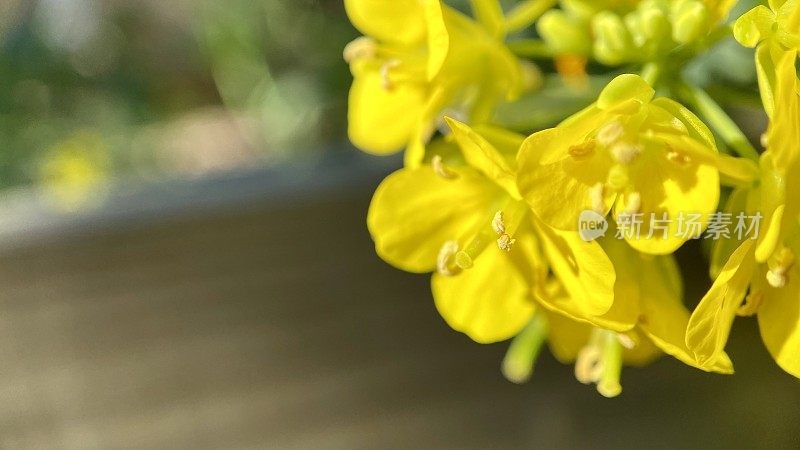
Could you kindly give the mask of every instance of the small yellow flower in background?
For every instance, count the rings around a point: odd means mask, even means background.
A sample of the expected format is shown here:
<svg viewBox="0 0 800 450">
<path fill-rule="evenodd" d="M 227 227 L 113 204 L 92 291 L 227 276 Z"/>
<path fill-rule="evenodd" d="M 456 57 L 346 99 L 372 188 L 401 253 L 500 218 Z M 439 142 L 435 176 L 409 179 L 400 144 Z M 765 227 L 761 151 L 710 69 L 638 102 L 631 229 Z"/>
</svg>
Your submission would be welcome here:
<svg viewBox="0 0 800 450">
<path fill-rule="evenodd" d="M 598 102 L 554 128 L 536 133 L 525 141 L 518 156 L 520 166 L 518 180 L 520 192 L 545 223 L 561 230 L 577 230 L 579 215 L 589 209 L 605 217 L 613 208 L 615 219 L 639 214 L 672 220 L 664 230 L 650 230 L 650 221 L 645 221 L 638 236 L 625 232 L 625 239 L 635 248 L 645 253 L 668 254 L 701 233 L 707 223 L 707 216 L 716 210 L 719 197 L 719 172 L 716 166 L 717 152 L 712 135 L 702 122 L 684 107 L 667 98 L 653 99 L 655 91 L 637 75 L 622 75 L 611 82 L 600 95 Z M 683 236 L 676 220 L 681 213 L 701 214 L 703 226 Z M 563 195 L 552 196 L 553 191 Z"/>
<path fill-rule="evenodd" d="M 80 131 L 50 149 L 45 156 L 39 167 L 39 178 L 42 187 L 53 202 L 54 206 L 60 210 L 71 211 L 87 207 L 102 199 L 104 186 L 108 178 L 108 171 L 107 150 L 101 136 L 89 131 Z"/>
<path fill-rule="evenodd" d="M 345 6 L 352 23 L 367 36 L 350 43 L 345 50 L 345 59 L 350 63 L 354 78 L 349 101 L 349 133 L 351 141 L 363 151 L 381 154 L 397 152 L 408 146 L 412 147 L 406 157 L 409 164 L 418 164 L 422 156 L 424 144 L 441 122 L 443 111 L 474 123 L 489 120 L 496 102 L 519 95 L 523 81 L 520 63 L 498 38 L 469 18 L 435 0 L 345 0 Z"/>
</svg>

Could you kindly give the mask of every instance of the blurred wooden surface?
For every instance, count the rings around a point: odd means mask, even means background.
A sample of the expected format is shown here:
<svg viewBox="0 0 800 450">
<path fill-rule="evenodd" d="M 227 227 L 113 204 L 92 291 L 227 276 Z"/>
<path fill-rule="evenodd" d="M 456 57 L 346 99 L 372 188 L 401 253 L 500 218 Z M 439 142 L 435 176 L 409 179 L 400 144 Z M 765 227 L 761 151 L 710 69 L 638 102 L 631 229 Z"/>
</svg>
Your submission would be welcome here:
<svg viewBox="0 0 800 450">
<path fill-rule="evenodd" d="M 800 415 L 800 383 L 780 372 L 758 343 L 753 321 L 740 321 L 732 351 L 739 373 L 734 377 L 705 375 L 665 358 L 647 369 L 625 369 L 623 397 L 608 401 L 574 380 L 571 368 L 558 365 L 544 353 L 532 383 L 518 387 L 503 380 L 498 369 L 505 345 L 481 346 L 448 329 L 432 307 L 427 277 L 406 275 L 387 266 L 375 257 L 364 223 L 367 205 L 381 170 L 359 175 L 357 183 L 300 183 L 275 195 L 256 190 L 242 203 L 223 201 L 206 208 L 187 208 L 135 215 L 141 219 L 72 221 L 68 229 L 15 242 L 14 233 L 7 233 L 0 261 L 0 448 L 48 449 L 445 448 L 798 448 Z M 125 211 L 141 203 L 121 201 L 109 208 Z M 290 180 L 296 175 L 267 173 Z"/>
</svg>

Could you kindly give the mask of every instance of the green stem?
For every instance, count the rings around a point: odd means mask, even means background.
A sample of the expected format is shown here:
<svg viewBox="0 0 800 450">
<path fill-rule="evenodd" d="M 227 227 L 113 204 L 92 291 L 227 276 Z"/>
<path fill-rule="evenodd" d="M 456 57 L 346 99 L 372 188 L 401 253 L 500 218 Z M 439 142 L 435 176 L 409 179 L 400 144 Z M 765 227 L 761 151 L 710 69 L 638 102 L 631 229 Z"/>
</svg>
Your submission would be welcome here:
<svg viewBox="0 0 800 450">
<path fill-rule="evenodd" d="M 557 4 L 557 0 L 526 0 L 518 5 L 507 14 L 506 19 L 506 32 L 511 33 L 523 30 L 534 23 L 546 12 L 552 8 Z"/>
<path fill-rule="evenodd" d="M 662 67 L 659 63 L 651 62 L 646 64 L 643 68 L 641 72 L 641 76 L 649 85 L 654 87 L 659 80 L 661 76 L 662 71 Z"/>
<path fill-rule="evenodd" d="M 536 59 L 550 59 L 553 55 L 551 51 L 545 42 L 541 40 L 531 39 L 522 39 L 508 42 L 507 47 L 516 55 L 522 57 Z"/>
<path fill-rule="evenodd" d="M 599 393 L 605 397 L 610 398 L 618 396 L 623 391 L 620 383 L 622 364 L 622 347 L 615 332 L 604 330 L 603 335 L 603 354 L 602 358 L 603 364 L 603 373 L 597 384 L 597 389 Z"/>
<path fill-rule="evenodd" d="M 757 161 L 759 157 L 758 152 L 738 126 L 718 104 L 702 89 L 683 81 L 678 84 L 678 92 L 679 96 L 698 112 L 702 117 L 722 138 L 730 148 L 740 156 Z"/>
</svg>

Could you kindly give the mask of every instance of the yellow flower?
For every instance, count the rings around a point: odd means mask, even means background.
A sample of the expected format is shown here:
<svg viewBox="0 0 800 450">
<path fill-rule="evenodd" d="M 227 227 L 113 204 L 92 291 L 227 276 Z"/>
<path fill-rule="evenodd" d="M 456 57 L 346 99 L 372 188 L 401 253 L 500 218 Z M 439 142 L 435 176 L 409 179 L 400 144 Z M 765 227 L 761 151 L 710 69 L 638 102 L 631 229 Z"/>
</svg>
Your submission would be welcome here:
<svg viewBox="0 0 800 450">
<path fill-rule="evenodd" d="M 700 366 L 686 345 L 684 337 L 690 315 L 683 303 L 683 291 L 680 273 L 673 257 L 647 255 L 636 251 L 620 240 L 612 238 L 602 239 L 603 247 L 613 263 L 617 275 L 614 290 L 614 302 L 610 310 L 601 316 L 593 316 L 581 310 L 579 304 L 562 295 L 553 295 L 554 289 L 551 284 L 545 292 L 537 291 L 537 297 L 543 306 L 579 322 L 587 323 L 604 330 L 622 335 L 623 341 L 634 347 L 645 340 L 650 347 L 664 352 L 689 365 L 710 371 L 722 373 L 732 373 L 731 363 L 725 354 L 712 366 Z"/>
<path fill-rule="evenodd" d="M 443 112 L 447 111 L 472 122 L 481 122 L 489 118 L 497 101 L 518 95 L 522 81 L 520 64 L 505 46 L 476 23 L 437 0 L 345 0 L 345 6 L 352 23 L 367 36 L 350 43 L 345 50 L 345 59 L 350 63 L 354 78 L 349 99 L 349 135 L 352 142 L 364 151 L 381 154 L 396 152 L 410 145 L 407 161 L 416 165 L 422 157 L 424 143 L 440 123 Z"/>
<path fill-rule="evenodd" d="M 717 363 L 721 359 L 736 314 L 746 316 L 757 314 L 762 338 L 767 348 L 780 367 L 800 379 L 800 311 L 797 300 L 800 296 L 800 274 L 793 257 L 800 252 L 800 229 L 795 226 L 793 234 L 785 246 L 773 254 L 766 264 L 757 264 L 755 257 L 755 241 L 747 240 L 732 253 L 711 288 L 698 305 L 690 320 L 686 337 L 687 346 L 692 350 L 699 365 L 703 367 Z M 747 294 L 746 303 L 742 303 Z"/>
<path fill-rule="evenodd" d="M 787 51 L 796 54 L 800 49 L 800 2 L 796 0 L 769 0 L 769 6 L 759 5 L 745 14 L 736 21 L 734 28 L 734 35 L 741 44 L 747 47 L 756 47 L 756 63 L 761 95 L 767 114 L 772 117 L 775 110 L 777 80 L 776 79 L 776 66 Z"/>
<path fill-rule="evenodd" d="M 687 328 L 686 343 L 701 366 L 713 365 L 720 359 L 736 315 L 746 316 L 757 315 L 763 341 L 776 362 L 789 373 L 800 378 L 800 309 L 797 302 L 800 297 L 800 272 L 795 262 L 795 255 L 800 254 L 800 226 L 797 221 L 800 210 L 796 193 L 800 191 L 800 175 L 796 164 L 785 177 L 775 169 L 772 149 L 761 155 L 761 178 L 757 183 L 737 189 L 731 196 L 725 210 L 729 212 L 746 212 L 750 217 L 760 213 L 765 217 L 757 238 L 743 241 L 735 239 L 718 241 L 712 251 L 712 275 L 716 276 L 715 282 L 694 311 Z"/>
<path fill-rule="evenodd" d="M 537 215 L 547 224 L 560 230 L 577 231 L 580 213 L 589 209 L 605 217 L 613 208 L 618 224 L 624 219 L 623 228 L 630 229 L 633 222 L 642 222 L 637 233 L 624 232 L 625 239 L 637 250 L 652 254 L 670 254 L 687 240 L 698 236 L 706 225 L 708 215 L 717 209 L 719 193 L 718 153 L 711 133 L 700 120 L 684 107 L 667 98 L 653 99 L 654 91 L 644 80 L 635 75 L 622 75 L 613 80 L 601 93 L 598 102 L 553 128 L 536 133 L 527 139 L 520 150 L 518 184 L 520 191 Z M 680 229 L 679 216 L 698 213 L 700 226 L 692 230 Z M 652 218 L 663 221 L 652 227 Z"/>
<path fill-rule="evenodd" d="M 764 231 L 759 237 L 756 253 L 756 261 L 763 263 L 771 256 L 781 241 L 787 234 L 800 211 L 800 197 L 797 186 L 800 176 L 800 163 L 798 159 L 798 144 L 800 140 L 800 85 L 795 68 L 796 52 L 785 52 L 776 65 L 776 85 L 775 106 L 768 130 L 765 136 L 767 150 L 761 157 L 762 176 L 759 188 L 761 212 L 764 216 Z"/>
<path fill-rule="evenodd" d="M 92 131 L 80 131 L 52 147 L 39 167 L 40 182 L 48 195 L 54 202 L 54 206 L 65 211 L 72 211 L 91 206 L 96 202 L 101 201 L 104 191 L 101 187 L 108 182 L 108 160 L 107 149 L 102 137 Z"/>
<path fill-rule="evenodd" d="M 613 299 L 614 272 L 612 266 L 599 244 L 582 242 L 574 233 L 563 239 L 539 222 L 521 199 L 514 182 L 514 156 L 523 138 L 508 132 L 486 129 L 479 134 L 462 123 L 450 120 L 453 136 L 461 150 L 455 153 L 447 146 L 437 145 L 429 149 L 430 164 L 404 168 L 387 177 L 375 192 L 368 216 L 368 226 L 376 245 L 376 252 L 387 262 L 406 271 L 418 273 L 433 272 L 432 288 L 437 308 L 450 326 L 479 342 L 496 342 L 515 336 L 530 321 L 535 309 L 532 287 L 546 283 L 548 266 L 542 254 L 540 240 L 558 240 L 559 249 L 548 252 L 557 263 L 551 269 L 567 281 L 566 287 L 590 314 L 600 315 L 608 311 Z"/>
</svg>

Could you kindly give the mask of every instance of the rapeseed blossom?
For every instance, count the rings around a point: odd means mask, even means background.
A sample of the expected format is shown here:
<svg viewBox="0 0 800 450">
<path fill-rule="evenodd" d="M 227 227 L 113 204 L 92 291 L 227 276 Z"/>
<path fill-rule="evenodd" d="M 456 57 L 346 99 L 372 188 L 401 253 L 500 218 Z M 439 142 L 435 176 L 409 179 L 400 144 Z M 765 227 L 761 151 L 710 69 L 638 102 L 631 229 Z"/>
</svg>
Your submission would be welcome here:
<svg viewBox="0 0 800 450">
<path fill-rule="evenodd" d="M 357 39 L 347 46 L 344 53 L 354 75 L 354 82 L 350 92 L 349 135 L 355 145 L 368 152 L 382 154 L 396 152 L 410 145 L 414 153 L 408 157 L 410 162 L 417 163 L 422 151 L 421 147 L 440 123 L 444 110 L 473 122 L 487 121 L 496 102 L 519 95 L 523 85 L 522 67 L 514 55 L 482 26 L 439 1 L 429 0 L 397 0 L 393 1 L 345 0 L 345 6 L 352 23 L 366 35 Z"/>
<path fill-rule="evenodd" d="M 356 147 L 379 155 L 405 150 L 405 165 L 379 184 L 370 206 L 367 222 L 379 256 L 393 266 L 412 273 L 430 273 L 433 301 L 446 324 L 479 343 L 510 342 L 501 370 L 513 383 L 530 380 L 538 356 L 545 345 L 560 362 L 574 365 L 574 376 L 608 398 L 621 394 L 623 365 L 643 366 L 665 353 L 695 369 L 731 375 L 734 364 L 724 350 L 736 316 L 757 316 L 764 345 L 780 367 L 800 379 L 800 266 L 794 263 L 800 252 L 800 83 L 797 71 L 800 46 L 800 8 L 797 0 L 773 0 L 738 17 L 730 17 L 735 0 L 521 0 L 506 10 L 498 0 L 471 0 L 473 17 L 438 0 L 345 0 L 352 23 L 365 35 L 344 49 L 355 79 L 350 95 L 349 134 Z M 728 20 L 734 21 L 733 38 L 753 50 L 759 93 L 770 125 L 763 131 L 761 152 L 717 102 L 723 99 L 687 69 L 721 40 L 732 39 Z M 543 92 L 525 92 L 532 84 L 525 78 L 539 65 L 558 75 L 594 81 L 580 84 L 567 79 L 564 92 L 580 96 L 599 81 L 605 86 L 577 113 L 565 112 L 556 125 L 533 119 L 561 105 L 547 103 L 549 89 L 557 90 L 556 78 L 547 74 Z M 706 238 L 712 286 L 702 299 L 685 299 L 683 273 L 698 266 L 680 267 L 674 254 L 681 247 Z M 509 130 L 501 112 L 508 102 L 519 115 L 530 109 L 530 125 L 520 116 Z M 727 86 L 745 99 L 750 86 Z"/>
</svg>

